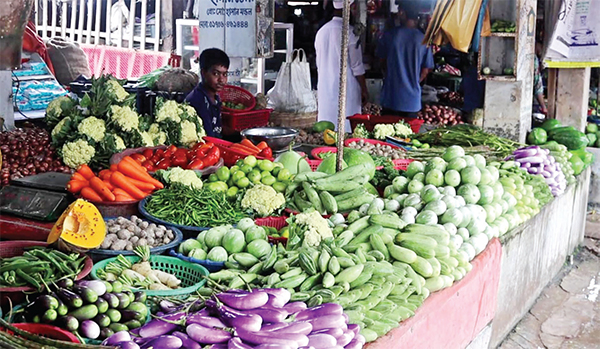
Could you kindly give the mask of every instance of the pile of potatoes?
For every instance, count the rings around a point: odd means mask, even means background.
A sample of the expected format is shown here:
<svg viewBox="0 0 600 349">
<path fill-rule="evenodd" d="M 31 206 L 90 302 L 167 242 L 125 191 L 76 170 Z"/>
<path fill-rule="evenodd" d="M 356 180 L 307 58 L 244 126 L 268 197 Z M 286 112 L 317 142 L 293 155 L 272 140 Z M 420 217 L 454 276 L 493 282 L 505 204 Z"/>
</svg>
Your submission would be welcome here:
<svg viewBox="0 0 600 349">
<path fill-rule="evenodd" d="M 157 225 L 141 219 L 134 215 L 129 218 L 119 217 L 115 219 L 108 220 L 106 226 L 107 234 L 103 242 L 100 247 L 101 249 L 120 250 L 124 250 L 131 251 L 138 246 L 158 247 L 169 243 L 175 239 L 175 233 L 170 229 L 162 225 Z"/>
</svg>

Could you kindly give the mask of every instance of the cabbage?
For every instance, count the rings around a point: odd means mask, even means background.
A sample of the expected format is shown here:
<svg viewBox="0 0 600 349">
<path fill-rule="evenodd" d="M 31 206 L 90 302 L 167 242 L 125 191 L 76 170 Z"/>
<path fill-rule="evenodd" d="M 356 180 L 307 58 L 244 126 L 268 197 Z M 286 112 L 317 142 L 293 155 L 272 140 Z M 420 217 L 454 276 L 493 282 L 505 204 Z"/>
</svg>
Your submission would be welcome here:
<svg viewBox="0 0 600 349">
<path fill-rule="evenodd" d="M 449 209 L 458 207 L 458 203 L 456 199 L 454 197 L 446 195 L 445 195 L 440 199 L 447 205 L 445 206 Z"/>
<path fill-rule="evenodd" d="M 450 161 L 446 169 L 449 170 L 453 170 L 460 171 L 466 167 L 467 167 L 467 163 L 464 158 L 460 157 L 461 158 L 456 158 Z"/>
<path fill-rule="evenodd" d="M 251 242 L 250 242 L 247 247 L 248 252 L 258 259 L 260 259 L 270 253 L 271 249 L 271 245 L 265 240 L 255 240 Z"/>
<path fill-rule="evenodd" d="M 444 175 L 442 171 L 438 169 L 431 169 L 427 174 L 425 180 L 427 184 L 431 184 L 437 186 L 435 187 L 440 187 L 444 185 Z"/>
<path fill-rule="evenodd" d="M 425 174 L 424 172 L 420 172 L 420 173 L 415 174 L 415 176 L 413 176 L 412 180 L 417 181 L 423 183 L 425 180 Z"/>
<path fill-rule="evenodd" d="M 218 226 L 220 227 L 215 227 L 208 230 L 204 238 L 205 243 L 208 248 L 211 249 L 217 246 L 221 246 L 222 239 L 225 234 L 231 229 L 231 226 Z"/>
<path fill-rule="evenodd" d="M 483 206 L 486 212 L 486 221 L 487 223 L 491 223 L 494 222 L 494 221 L 498 215 L 497 215 L 495 206 L 492 204 L 488 204 Z"/>
<path fill-rule="evenodd" d="M 473 156 L 475 163 L 475 165 L 480 169 L 484 169 L 486 166 L 486 162 L 485 158 L 481 155 L 480 154 L 476 154 Z"/>
<path fill-rule="evenodd" d="M 417 210 L 413 207 L 412 207 L 408 206 L 410 207 L 406 207 L 401 211 L 402 216 L 410 216 L 414 217 L 418 214 Z"/>
<path fill-rule="evenodd" d="M 204 248 L 206 247 L 205 238 L 207 231 L 208 230 L 202 230 L 198 235 L 196 239 L 197 240 L 200 242 L 202 247 Z"/>
<path fill-rule="evenodd" d="M 455 227 L 460 225 L 463 220 L 463 215 L 460 209 L 452 208 L 446 211 L 442 216 L 440 220 L 441 224 L 449 224 L 447 223 L 454 225 Z"/>
<path fill-rule="evenodd" d="M 489 204 L 493 202 L 494 196 L 494 190 L 491 186 L 487 185 L 479 185 L 478 187 L 480 194 L 480 198 L 477 203 L 480 205 L 484 205 Z"/>
<path fill-rule="evenodd" d="M 202 243 L 199 241 L 195 239 L 187 239 L 180 244 L 178 248 L 178 253 L 180 253 L 186 256 L 194 249 L 202 248 Z"/>
<path fill-rule="evenodd" d="M 468 207 L 464 206 L 460 208 L 459 209 L 463 216 L 463 220 L 462 218 L 461 223 L 456 227 L 462 228 L 466 228 L 470 223 L 472 218 L 472 214 L 470 209 Z"/>
<path fill-rule="evenodd" d="M 492 177 L 492 182 L 494 183 L 498 181 L 499 179 L 499 171 L 496 167 L 489 165 L 485 167 L 490 173 Z"/>
<path fill-rule="evenodd" d="M 425 168 L 425 166 L 422 162 L 418 161 L 414 161 L 409 164 L 409 165 L 405 173 L 408 178 L 411 179 L 418 173 L 423 172 Z"/>
<path fill-rule="evenodd" d="M 457 194 L 462 197 L 463 197 L 466 203 L 469 204 L 476 204 L 480 199 L 481 195 L 476 185 L 472 184 L 462 184 L 458 189 Z"/>
<path fill-rule="evenodd" d="M 436 186 L 429 184 L 425 186 L 421 190 L 420 194 L 422 199 L 425 203 L 428 203 L 435 200 L 439 200 L 441 197 L 441 195 Z"/>
<path fill-rule="evenodd" d="M 453 188 L 459 186 L 461 182 L 461 177 L 460 173 L 456 170 L 449 170 L 445 173 L 444 178 L 445 184 Z"/>
<path fill-rule="evenodd" d="M 453 146 L 448 147 L 443 154 L 442 157 L 445 161 L 449 162 L 454 159 L 457 158 L 461 157 L 465 155 L 465 153 L 464 149 L 460 146 L 456 145 L 451 145 Z"/>
<path fill-rule="evenodd" d="M 462 158 L 465 160 L 467 167 L 470 166 L 476 166 L 476 163 L 474 157 L 469 155 L 466 155 Z"/>
<path fill-rule="evenodd" d="M 395 192 L 400 193 L 405 193 L 409 182 L 409 179 L 403 176 L 399 176 L 395 178 L 394 178 L 392 182 L 392 186 L 393 186 Z"/>
<path fill-rule="evenodd" d="M 207 252 L 200 248 L 196 248 L 192 250 L 191 250 L 188 256 L 199 260 L 203 260 L 207 259 Z"/>
<path fill-rule="evenodd" d="M 436 200 L 427 204 L 424 208 L 424 210 L 431 210 L 439 216 L 445 213 L 447 209 L 447 206 L 444 201 L 440 200 Z"/>
<path fill-rule="evenodd" d="M 461 170 L 460 174 L 461 176 L 461 180 L 463 184 L 471 184 L 475 185 L 479 184 L 479 183 L 481 179 L 481 172 L 479 168 L 475 166 L 467 166 L 467 167 L 462 170 Z"/>
<path fill-rule="evenodd" d="M 213 261 L 218 262 L 225 262 L 228 260 L 228 256 L 227 252 L 224 248 L 220 246 L 216 246 L 210 250 L 206 258 Z"/>
<path fill-rule="evenodd" d="M 451 235 L 451 237 L 457 234 L 457 228 L 455 224 L 449 222 L 443 224 L 443 228 Z M 462 244 L 462 239 L 461 242 Z M 462 213 L 461 214 L 462 216 Z"/>
<path fill-rule="evenodd" d="M 252 241 L 259 240 L 265 240 L 265 242 L 267 238 L 267 234 L 264 228 L 260 226 L 255 225 L 246 231 L 245 238 L 247 243 L 254 242 Z"/>
<path fill-rule="evenodd" d="M 424 171 L 425 173 L 429 173 L 431 170 L 435 169 L 439 170 L 442 172 L 446 171 L 447 164 L 445 160 L 439 157 L 434 157 L 429 160 L 425 166 Z"/>
<path fill-rule="evenodd" d="M 456 196 L 456 190 L 455 188 L 450 186 L 446 186 L 445 188 L 444 186 L 444 194 L 448 196 L 452 196 L 452 197 Z"/>
<path fill-rule="evenodd" d="M 481 174 L 481 178 L 479 184 L 488 185 L 492 183 L 493 183 L 493 178 L 491 174 L 488 169 L 484 168 L 482 169 L 480 169 Z"/>
<path fill-rule="evenodd" d="M 465 241 L 469 239 L 469 233 L 467 229 L 463 227 L 461 227 L 457 229 L 457 235 L 461 237 Z"/>
<path fill-rule="evenodd" d="M 237 224 L 237 228 L 244 232 L 245 232 L 250 228 L 255 225 L 254 221 L 250 218 L 242 218 Z"/>
<path fill-rule="evenodd" d="M 407 215 L 403 214 L 399 217 L 406 223 L 409 224 L 414 224 L 415 222 L 415 216 L 411 215 Z"/>
<path fill-rule="evenodd" d="M 403 204 L 404 207 L 412 207 L 418 210 L 417 206 L 422 206 L 422 200 L 420 195 L 415 193 L 408 195 L 404 201 Z"/>
<path fill-rule="evenodd" d="M 411 180 L 408 185 L 408 192 L 412 194 L 415 193 L 420 193 L 424 186 L 422 182 L 420 181 L 415 180 Z"/>
<path fill-rule="evenodd" d="M 229 254 L 231 254 L 243 251 L 246 245 L 244 234 L 242 230 L 236 229 L 232 229 L 224 235 L 222 239 L 222 245 Z"/>
</svg>

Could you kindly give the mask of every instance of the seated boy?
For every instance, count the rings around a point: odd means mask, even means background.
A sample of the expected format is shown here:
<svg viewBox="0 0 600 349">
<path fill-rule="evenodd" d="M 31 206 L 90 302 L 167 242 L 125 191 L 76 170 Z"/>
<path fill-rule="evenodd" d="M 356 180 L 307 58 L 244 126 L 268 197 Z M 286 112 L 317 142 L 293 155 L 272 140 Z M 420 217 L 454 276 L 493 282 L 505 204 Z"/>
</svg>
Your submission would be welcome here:
<svg viewBox="0 0 600 349">
<path fill-rule="evenodd" d="M 203 51 L 200 56 L 201 83 L 186 97 L 186 101 L 194 108 L 203 121 L 203 125 L 207 136 L 214 137 L 221 137 L 222 128 L 221 113 L 221 101 L 217 94 L 227 83 L 227 78 L 230 61 L 226 53 L 219 49 L 211 48 Z"/>
</svg>

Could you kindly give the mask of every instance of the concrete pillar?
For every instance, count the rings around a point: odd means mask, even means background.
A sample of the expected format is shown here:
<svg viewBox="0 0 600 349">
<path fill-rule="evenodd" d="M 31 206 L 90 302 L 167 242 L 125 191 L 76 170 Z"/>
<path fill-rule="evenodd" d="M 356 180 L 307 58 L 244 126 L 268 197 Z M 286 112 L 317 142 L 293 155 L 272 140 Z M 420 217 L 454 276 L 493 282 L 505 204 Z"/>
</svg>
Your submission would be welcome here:
<svg viewBox="0 0 600 349">
<path fill-rule="evenodd" d="M 567 69 L 556 69 L 555 79 L 548 79 L 556 85 L 547 87 L 555 89 L 554 93 L 549 94 L 549 99 L 554 98 L 548 102 L 553 105 L 550 116 L 555 118 L 565 125 L 573 126 L 582 132 L 586 126 L 591 68 L 587 68 Z"/>
</svg>

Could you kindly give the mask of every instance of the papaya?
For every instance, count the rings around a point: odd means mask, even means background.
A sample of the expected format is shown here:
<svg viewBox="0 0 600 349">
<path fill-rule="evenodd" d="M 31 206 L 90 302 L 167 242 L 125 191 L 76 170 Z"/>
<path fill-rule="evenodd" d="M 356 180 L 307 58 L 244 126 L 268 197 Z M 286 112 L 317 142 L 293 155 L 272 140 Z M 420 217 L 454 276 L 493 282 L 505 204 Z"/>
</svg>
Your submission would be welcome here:
<svg viewBox="0 0 600 349">
<path fill-rule="evenodd" d="M 549 131 L 552 129 L 559 127 L 561 127 L 561 122 L 556 119 L 547 119 L 541 126 L 541 128 L 548 132 Z"/>
<path fill-rule="evenodd" d="M 313 125 L 313 132 L 323 133 L 325 130 L 330 130 L 334 131 L 335 130 L 335 126 L 332 122 L 328 121 L 319 121 Z"/>
<path fill-rule="evenodd" d="M 102 244 L 106 234 L 106 230 L 105 221 L 96 206 L 82 199 L 78 199 L 70 205 L 69 205 L 56 222 L 47 238 L 48 244 L 59 243 L 66 243 L 67 247 L 71 246 L 77 249 L 91 249 L 96 248 Z"/>
</svg>

